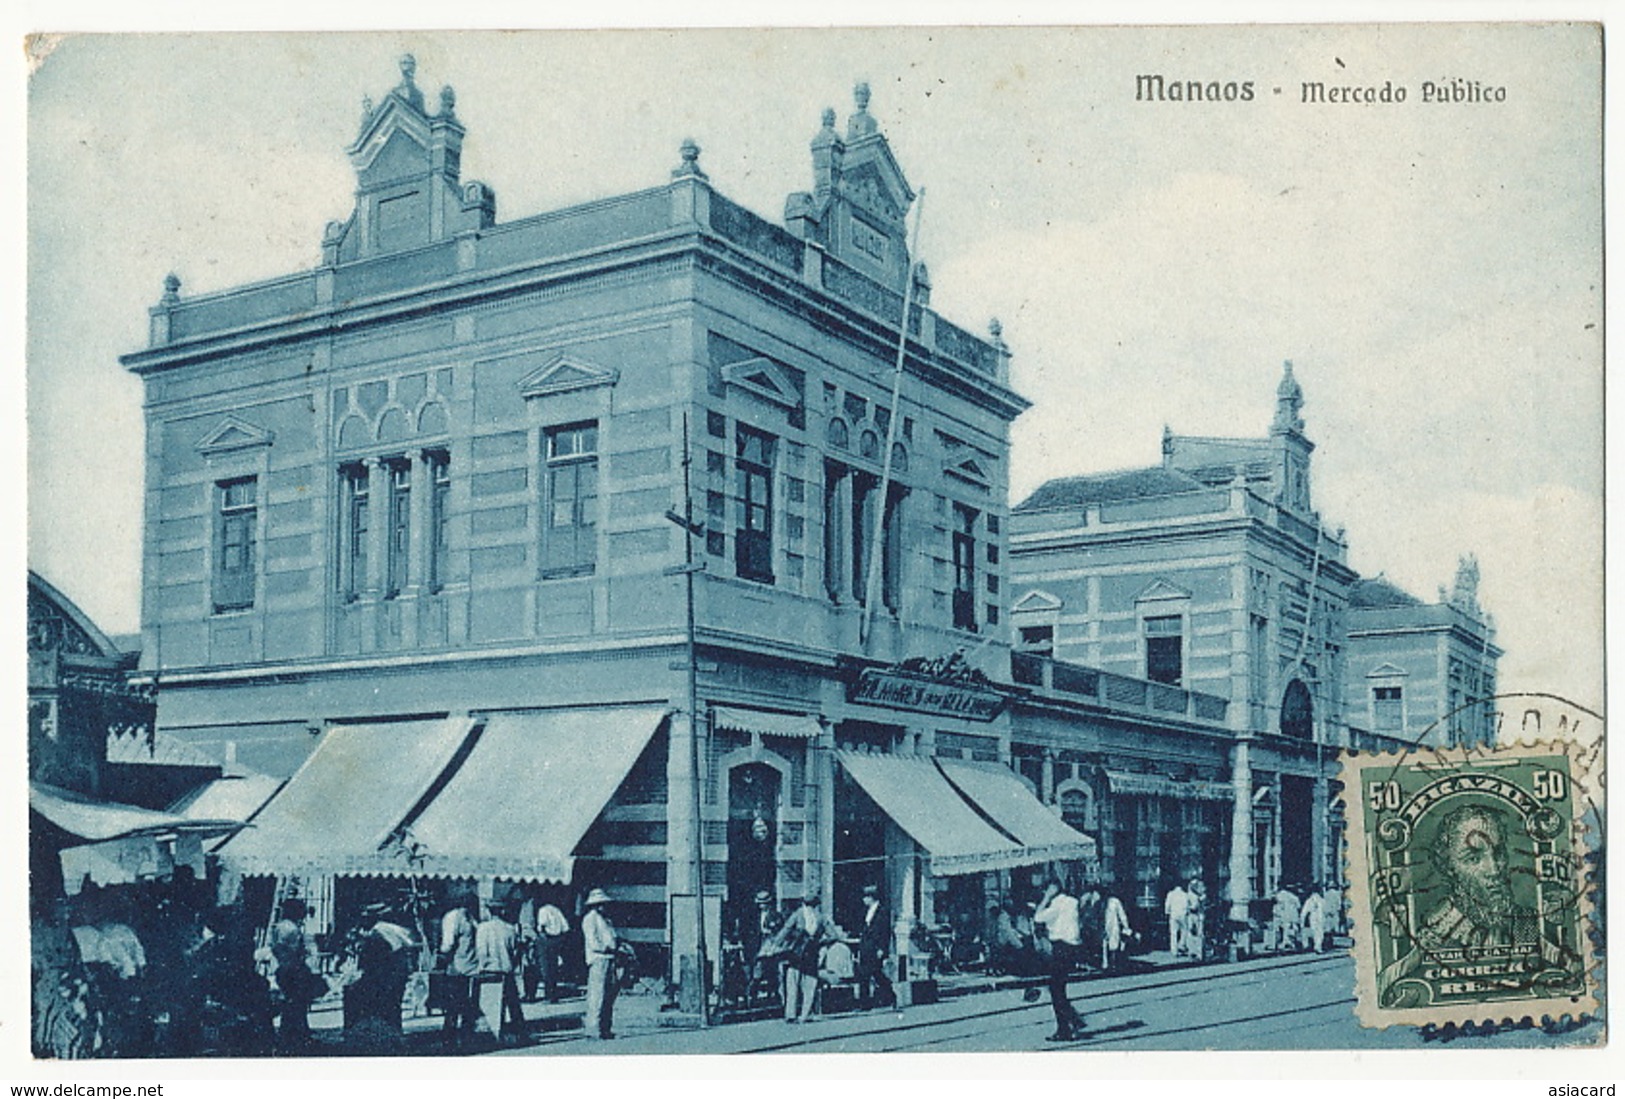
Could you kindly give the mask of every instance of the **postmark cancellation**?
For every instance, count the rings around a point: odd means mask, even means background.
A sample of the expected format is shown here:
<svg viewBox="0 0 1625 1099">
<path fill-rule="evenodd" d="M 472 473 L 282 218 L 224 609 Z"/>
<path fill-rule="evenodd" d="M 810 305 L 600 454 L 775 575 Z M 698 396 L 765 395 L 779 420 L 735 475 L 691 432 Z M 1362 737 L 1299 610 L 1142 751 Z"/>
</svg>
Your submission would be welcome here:
<svg viewBox="0 0 1625 1099">
<path fill-rule="evenodd" d="M 1356 967 L 1357 1014 L 1363 1026 L 1539 1021 L 1596 1012 L 1585 828 L 1592 802 L 1585 750 L 1571 739 L 1483 748 L 1420 748 L 1401 754 L 1346 754 L 1343 763 L 1343 801 L 1348 829 L 1348 866 Z"/>
</svg>

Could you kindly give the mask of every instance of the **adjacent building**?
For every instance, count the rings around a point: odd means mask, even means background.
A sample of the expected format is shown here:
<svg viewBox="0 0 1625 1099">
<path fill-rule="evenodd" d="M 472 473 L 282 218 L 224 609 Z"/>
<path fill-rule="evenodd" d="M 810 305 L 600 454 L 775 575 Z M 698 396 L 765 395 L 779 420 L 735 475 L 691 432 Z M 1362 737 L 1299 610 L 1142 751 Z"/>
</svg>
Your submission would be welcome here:
<svg viewBox="0 0 1625 1099">
<path fill-rule="evenodd" d="M 1154 779 L 1116 779 L 1107 742 L 1098 745 L 1088 794 L 1105 809 L 1102 838 L 1132 851 L 1142 901 L 1183 879 L 1203 851 L 1226 850 L 1229 859 L 1220 874 L 1239 920 L 1253 899 L 1272 897 L 1281 885 L 1320 885 L 1340 880 L 1341 825 L 1336 806 L 1333 756 L 1352 743 L 1345 707 L 1349 636 L 1349 593 L 1359 578 L 1349 565 L 1343 532 L 1327 529 L 1313 505 L 1311 456 L 1315 446 L 1304 433 L 1302 390 L 1288 362 L 1277 387 L 1275 416 L 1266 435 L 1238 438 L 1182 436 L 1165 429 L 1160 466 L 1048 481 L 1014 509 L 1011 536 L 1012 622 L 1018 653 L 1086 664 L 1104 677 L 1136 677 L 1150 682 L 1147 691 L 1173 698 L 1186 691 L 1224 700 L 1222 752 L 1191 753 L 1164 736 L 1156 744 L 1168 759 Z"/>
<path fill-rule="evenodd" d="M 1496 670 L 1501 651 L 1494 643 L 1494 622 L 1478 603 L 1479 568 L 1475 557 L 1462 557 L 1451 590 L 1440 589 L 1437 602 L 1427 603 L 1381 577 L 1357 580 L 1349 594 L 1347 712 L 1352 725 L 1412 744 L 1436 746 L 1493 745 L 1496 735 Z"/>
</svg>

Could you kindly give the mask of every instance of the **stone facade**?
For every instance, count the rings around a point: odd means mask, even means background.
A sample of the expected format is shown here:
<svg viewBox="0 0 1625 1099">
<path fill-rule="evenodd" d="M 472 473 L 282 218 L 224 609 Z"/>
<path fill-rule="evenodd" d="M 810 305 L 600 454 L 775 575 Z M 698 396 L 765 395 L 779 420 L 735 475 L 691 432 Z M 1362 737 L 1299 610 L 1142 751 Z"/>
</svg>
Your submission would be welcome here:
<svg viewBox="0 0 1625 1099">
<path fill-rule="evenodd" d="M 1165 431 L 1161 466 L 1048 481 L 1015 509 L 1012 518 L 1012 628 L 1018 652 L 1089 665 L 1109 677 L 1136 677 L 1178 713 L 1178 697 L 1186 692 L 1222 699 L 1223 759 L 1159 743 L 1153 779 L 1113 779 L 1110 742 L 1102 740 L 1084 764 L 1109 850 L 1132 846 L 1134 894 L 1143 906 L 1198 867 L 1213 875 L 1197 853 L 1222 846 L 1228 863 L 1218 871 L 1239 920 L 1259 897 L 1271 897 L 1281 885 L 1325 884 L 1339 879 L 1340 826 L 1333 814 L 1334 752 L 1352 742 L 1345 710 L 1349 589 L 1356 581 L 1342 532 L 1325 529 L 1312 503 L 1311 442 L 1304 433 L 1302 391 L 1288 363 L 1277 390 L 1276 413 L 1267 435 L 1256 438 L 1190 437 Z M 1227 786 L 1227 803 L 1211 783 Z"/>
<path fill-rule="evenodd" d="M 733 203 L 712 186 L 690 141 L 667 179 L 643 191 L 501 224 L 490 188 L 460 180 L 461 127 L 449 89 L 431 114 L 405 65 L 402 84 L 367 112 L 350 153 L 359 177 L 354 215 L 328 227 L 319 268 L 225 292 L 185 297 L 173 276 L 152 313 L 150 346 L 123 359 L 146 383 L 147 449 L 143 672 L 162 683 L 158 720 L 165 733 L 289 770 L 332 724 L 608 706 L 663 706 L 672 713 L 582 844 L 574 887 L 612 886 L 634 938 L 664 941 L 672 898 L 730 890 L 743 825 L 766 824 L 772 858 L 752 881 L 784 898 L 846 885 L 835 865 L 837 750 L 924 752 L 940 741 L 978 745 L 977 758 L 1009 759 L 1008 713 L 986 720 L 855 702 L 851 687 L 860 670 L 972 648 L 980 667 L 1007 673 L 1005 560 L 1009 423 L 1027 406 L 1008 386 L 1008 353 L 997 333 L 978 337 L 933 312 L 923 268 L 910 264 L 903 225 L 913 194 L 859 93 L 843 136 L 829 111 L 812 143 L 815 190 L 790 196 L 784 228 Z M 894 408 L 891 386 L 905 296 L 910 299 L 906 372 Z M 686 580 L 692 576 L 696 706 L 690 706 Z"/>
<path fill-rule="evenodd" d="M 1451 590 L 1441 588 L 1437 602 L 1427 603 L 1379 577 L 1358 581 L 1350 592 L 1347 709 L 1352 725 L 1411 743 L 1442 746 L 1494 744 L 1496 736 L 1496 669 L 1501 650 L 1494 644 L 1494 623 L 1477 602 L 1478 566 L 1474 557 L 1462 558 Z"/>
</svg>

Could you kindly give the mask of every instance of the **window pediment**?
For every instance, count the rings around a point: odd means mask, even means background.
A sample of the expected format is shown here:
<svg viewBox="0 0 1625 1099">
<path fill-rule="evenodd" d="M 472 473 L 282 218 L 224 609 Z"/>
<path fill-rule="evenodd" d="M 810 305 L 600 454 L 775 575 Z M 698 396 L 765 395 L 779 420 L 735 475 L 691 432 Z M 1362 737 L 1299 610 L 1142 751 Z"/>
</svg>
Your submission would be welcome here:
<svg viewBox="0 0 1625 1099">
<path fill-rule="evenodd" d="M 1012 614 L 1058 612 L 1063 606 L 1063 601 L 1050 593 L 1040 590 L 1033 590 L 1024 595 L 1012 606 Z"/>
<path fill-rule="evenodd" d="M 1183 600 L 1187 601 L 1192 597 L 1190 592 L 1175 585 L 1164 579 L 1158 578 L 1145 588 L 1135 599 L 1136 603 Z"/>
<path fill-rule="evenodd" d="M 722 369 L 724 381 L 779 406 L 793 409 L 799 405 L 799 395 L 796 387 L 778 365 L 765 357 L 758 357 L 726 365 Z"/>
<path fill-rule="evenodd" d="M 558 354 L 520 380 L 518 386 L 522 397 L 526 400 L 601 386 L 612 386 L 617 383 L 619 372 L 567 354 Z"/>
<path fill-rule="evenodd" d="M 272 445 L 275 433 L 235 416 L 228 416 L 195 445 L 195 449 L 206 457 L 229 453 L 251 448 Z"/>
<path fill-rule="evenodd" d="M 1398 678 L 1407 677 L 1409 673 L 1405 670 L 1391 663 L 1384 663 L 1374 668 L 1366 674 L 1366 678 L 1371 679 Z"/>
</svg>

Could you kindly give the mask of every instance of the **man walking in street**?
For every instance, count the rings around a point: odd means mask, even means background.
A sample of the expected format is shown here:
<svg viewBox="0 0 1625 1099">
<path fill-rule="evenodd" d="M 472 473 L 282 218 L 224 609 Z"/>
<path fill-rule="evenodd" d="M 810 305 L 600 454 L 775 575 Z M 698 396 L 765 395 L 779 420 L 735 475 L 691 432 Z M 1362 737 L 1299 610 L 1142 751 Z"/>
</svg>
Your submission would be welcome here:
<svg viewBox="0 0 1625 1099">
<path fill-rule="evenodd" d="M 887 912 L 879 902 L 877 885 L 870 884 L 863 887 L 863 915 L 857 943 L 856 971 L 857 991 L 861 1008 L 870 1008 L 890 1002 L 892 998 L 884 972 L 884 963 L 890 947 L 892 932 Z"/>
<path fill-rule="evenodd" d="M 614 1037 L 612 1025 L 613 1007 L 617 989 L 614 968 L 619 946 L 618 935 L 604 908 L 610 903 L 610 896 L 601 888 L 593 888 L 585 900 L 586 911 L 581 922 L 587 973 L 586 1008 L 584 1024 L 588 1037 L 607 1041 Z"/>
<path fill-rule="evenodd" d="M 1073 1040 L 1080 1036 L 1085 1022 L 1072 1006 L 1067 993 L 1068 980 L 1081 950 L 1081 935 L 1078 900 L 1063 889 L 1059 881 L 1051 880 L 1046 889 L 1043 900 L 1034 916 L 1034 922 L 1045 926 L 1052 947 L 1048 986 L 1057 1029 L 1047 1040 L 1056 1042 Z"/>
<path fill-rule="evenodd" d="M 802 905 L 789 917 L 779 935 L 779 952 L 785 961 L 784 982 L 784 1008 L 786 1023 L 805 1023 L 812 1017 L 819 981 L 819 961 L 822 948 L 839 936 L 821 913 L 821 896 L 816 887 L 807 890 Z"/>
<path fill-rule="evenodd" d="M 1177 959 L 1186 952 L 1186 932 L 1191 896 L 1180 884 L 1176 883 L 1166 895 L 1164 908 L 1168 923 L 1168 948 L 1172 958 Z"/>
</svg>

